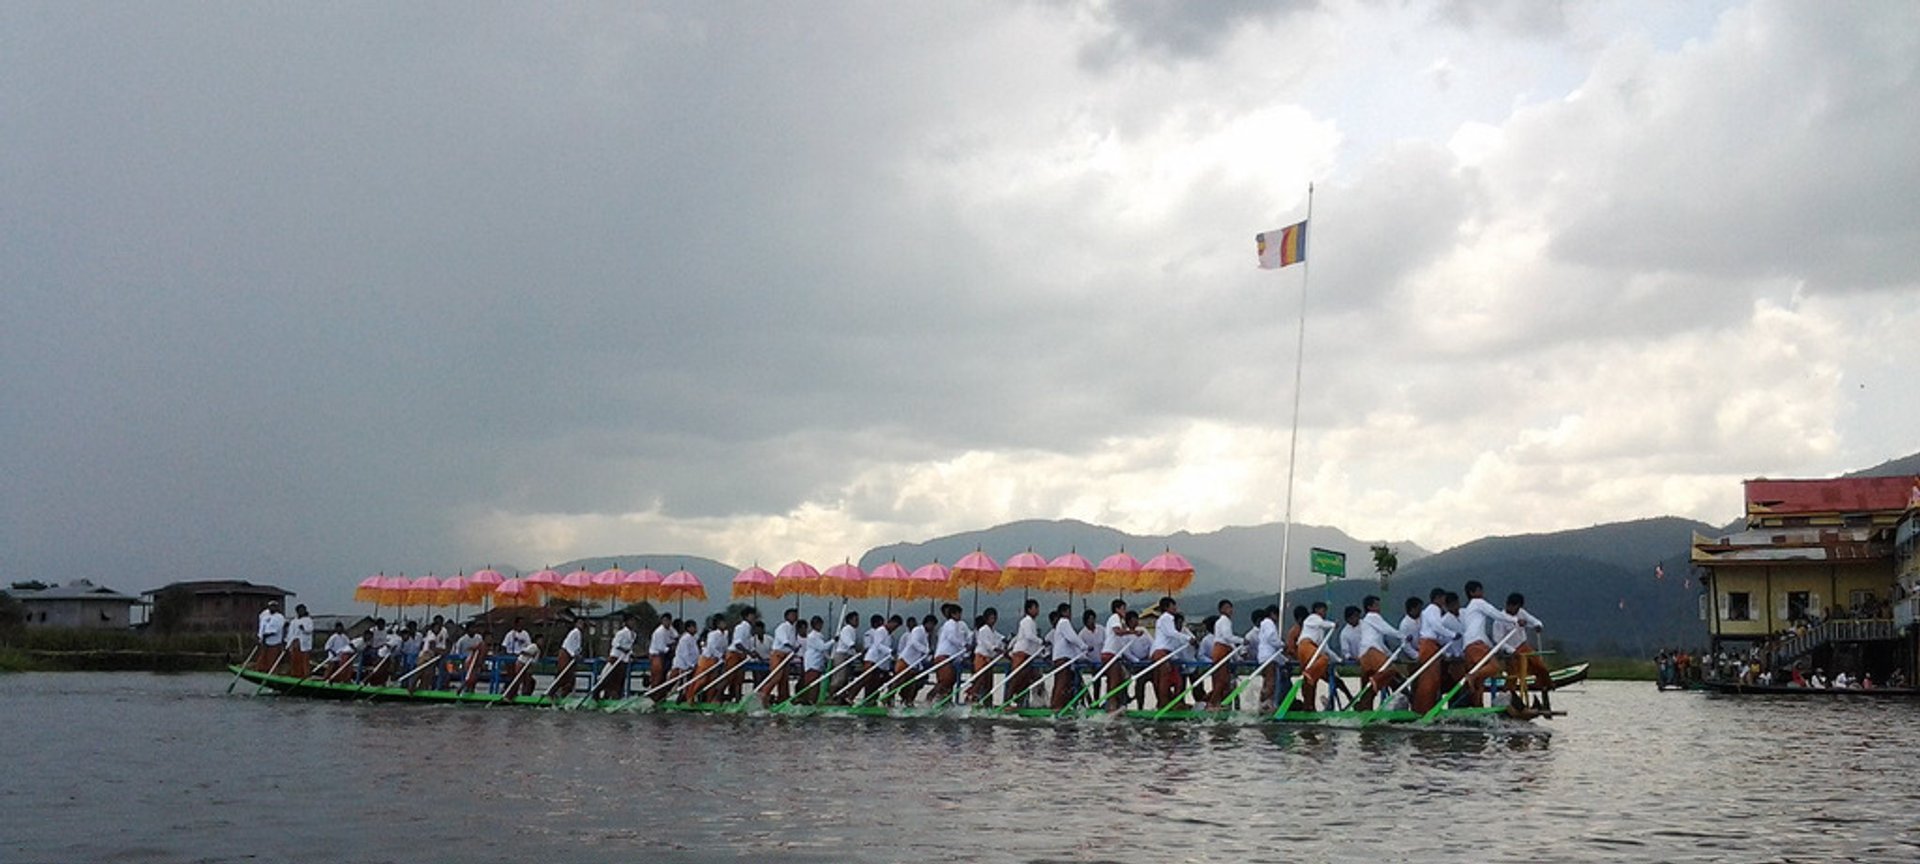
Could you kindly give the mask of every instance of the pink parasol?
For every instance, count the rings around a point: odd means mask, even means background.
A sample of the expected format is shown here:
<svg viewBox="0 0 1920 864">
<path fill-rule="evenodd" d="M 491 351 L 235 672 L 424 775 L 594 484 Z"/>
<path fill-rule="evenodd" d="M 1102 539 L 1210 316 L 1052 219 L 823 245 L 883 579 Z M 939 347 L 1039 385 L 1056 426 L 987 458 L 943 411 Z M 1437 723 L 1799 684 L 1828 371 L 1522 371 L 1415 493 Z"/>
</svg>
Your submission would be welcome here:
<svg viewBox="0 0 1920 864">
<path fill-rule="evenodd" d="M 1030 589 L 1043 589 L 1047 570 L 1047 560 L 1030 550 L 1020 553 L 1008 558 L 1002 570 L 999 587 L 1002 591 L 1013 588 Z"/>
<path fill-rule="evenodd" d="M 876 599 L 883 598 L 889 600 L 889 612 L 892 600 L 909 598 L 911 588 L 911 573 L 895 561 L 890 561 L 875 568 L 867 574 L 864 584 L 864 596 Z"/>
<path fill-rule="evenodd" d="M 538 590 L 525 580 L 517 578 L 503 580 L 492 593 L 495 603 L 501 607 L 524 606 L 537 606 L 540 601 Z"/>
<path fill-rule="evenodd" d="M 950 570 L 936 560 L 913 571 L 910 575 L 910 594 L 915 599 L 938 600 L 957 600 L 959 586 L 950 580 Z"/>
<path fill-rule="evenodd" d="M 381 576 L 377 593 L 386 605 L 403 606 L 411 584 L 403 575 Z"/>
<path fill-rule="evenodd" d="M 380 592 L 383 574 L 367 577 L 359 582 L 355 589 L 353 597 L 354 601 L 380 604 L 383 598 Z"/>
<path fill-rule="evenodd" d="M 617 565 L 594 575 L 589 593 L 589 597 L 610 601 L 617 598 L 625 573 Z"/>
<path fill-rule="evenodd" d="M 523 581 L 532 588 L 542 597 L 556 592 L 562 577 L 558 572 L 550 568 L 546 568 L 524 577 Z"/>
<path fill-rule="evenodd" d="M 549 590 L 553 593 L 571 602 L 580 602 L 586 600 L 593 588 L 594 573 L 581 567 L 564 575 L 555 586 Z"/>
<path fill-rule="evenodd" d="M 1104 558 L 1095 570 L 1094 577 L 1094 590 L 1125 593 L 1142 590 L 1138 587 L 1142 566 L 1138 559 L 1122 551 Z"/>
<path fill-rule="evenodd" d="M 1047 588 L 1053 591 L 1065 591 L 1070 594 L 1091 592 L 1094 584 L 1095 575 L 1092 562 L 1071 550 L 1068 554 L 1057 557 L 1048 563 L 1046 574 L 1044 581 Z"/>
<path fill-rule="evenodd" d="M 1002 571 L 1001 566 L 991 557 L 976 548 L 976 551 L 965 555 L 955 564 L 951 571 L 951 577 L 958 585 L 972 587 L 977 591 L 983 586 L 991 590 L 997 589 Z"/>
<path fill-rule="evenodd" d="M 865 592 L 864 584 L 868 575 L 859 566 L 844 562 L 830 567 L 823 573 L 822 590 L 830 596 L 838 596 L 844 599 L 864 596 Z"/>
<path fill-rule="evenodd" d="M 504 579 L 501 573 L 489 567 L 476 572 L 469 580 L 471 593 L 474 598 L 483 602 L 483 607 L 499 585 L 503 583 Z"/>
<path fill-rule="evenodd" d="M 759 593 L 774 593 L 775 575 L 756 564 L 746 569 L 739 571 L 733 579 L 731 595 L 733 599 L 739 599 L 744 596 L 750 596 L 757 600 Z"/>
<path fill-rule="evenodd" d="M 441 580 L 436 602 L 437 606 L 459 606 L 471 602 L 474 598 L 473 584 L 463 574 Z"/>
<path fill-rule="evenodd" d="M 1149 560 L 1140 570 L 1141 590 L 1162 590 L 1169 595 L 1177 594 L 1190 585 L 1195 575 L 1193 566 L 1183 557 L 1169 550 Z"/>
<path fill-rule="evenodd" d="M 659 591 L 662 600 L 678 599 L 680 603 L 680 615 L 684 617 L 684 603 L 689 598 L 705 601 L 707 597 L 704 587 L 693 573 L 681 568 L 663 578 Z"/>
<path fill-rule="evenodd" d="M 436 605 L 440 597 L 440 583 L 437 578 L 430 574 L 410 581 L 407 589 L 405 605 L 411 606 L 415 605 L 428 606 Z"/>
<path fill-rule="evenodd" d="M 818 570 L 804 561 L 796 560 L 780 568 L 774 578 L 775 594 L 804 594 L 813 595 L 824 591 L 822 576 Z"/>
<path fill-rule="evenodd" d="M 624 602 L 631 603 L 661 599 L 660 589 L 665 576 L 657 571 L 644 566 L 639 570 L 629 572 L 622 577 L 617 597 Z"/>
</svg>

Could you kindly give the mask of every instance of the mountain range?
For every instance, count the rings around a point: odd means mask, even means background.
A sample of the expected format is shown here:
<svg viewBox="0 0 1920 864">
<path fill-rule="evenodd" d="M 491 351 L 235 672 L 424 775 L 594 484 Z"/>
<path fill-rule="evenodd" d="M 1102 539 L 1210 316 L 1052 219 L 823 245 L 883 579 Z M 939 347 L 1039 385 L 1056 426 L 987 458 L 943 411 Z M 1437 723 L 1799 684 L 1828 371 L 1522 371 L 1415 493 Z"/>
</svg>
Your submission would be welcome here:
<svg viewBox="0 0 1920 864">
<path fill-rule="evenodd" d="M 1383 610 L 1395 621 L 1402 601 L 1437 586 L 1459 591 L 1466 580 L 1480 579 L 1495 604 L 1516 590 L 1526 595 L 1528 609 L 1546 622 L 1548 642 L 1571 657 L 1646 657 L 1663 647 L 1697 647 L 1705 642 L 1703 590 L 1688 561 L 1692 533 L 1712 534 L 1743 524 L 1740 518 L 1723 527 L 1670 515 L 1547 533 L 1483 538 L 1434 554 L 1407 540 L 1362 540 L 1333 527 L 1295 524 L 1291 539 L 1288 605 L 1326 598 L 1336 612 L 1370 593 L 1384 596 Z M 1220 599 L 1234 599 L 1242 629 L 1252 606 L 1272 603 L 1279 586 L 1278 560 L 1284 528 L 1281 524 L 1230 527 L 1211 532 L 1140 536 L 1075 520 L 1027 520 L 911 543 L 894 543 L 869 550 L 857 562 L 867 570 L 893 559 L 910 568 L 935 560 L 949 564 L 978 548 L 1000 561 L 1029 548 L 1049 558 L 1074 550 L 1095 562 L 1116 551 L 1129 551 L 1143 561 L 1169 547 L 1185 556 L 1197 570 L 1193 584 L 1181 593 L 1182 608 L 1195 617 L 1211 612 Z M 554 569 L 652 566 L 663 571 L 685 566 L 707 585 L 709 602 L 687 604 L 688 612 L 703 613 L 724 607 L 737 566 L 700 557 L 668 554 L 638 554 L 574 560 Z M 1316 546 L 1347 554 L 1347 579 L 1327 583 L 1309 572 L 1308 551 Z M 1845 476 L 1894 476 L 1920 473 L 1920 452 Z M 1382 541 L 1395 550 L 1400 566 L 1382 591 L 1369 547 Z M 981 594 L 977 605 L 998 605 L 1004 612 L 1018 606 L 1019 591 L 1005 595 Z M 828 614 L 826 601 L 802 599 L 807 614 Z M 1104 611 L 1108 597 L 1075 600 Z M 1137 594 L 1129 599 L 1138 607 L 1153 598 Z M 1048 606 L 1069 598 L 1041 596 Z M 863 611 L 877 601 L 855 603 Z"/>
</svg>

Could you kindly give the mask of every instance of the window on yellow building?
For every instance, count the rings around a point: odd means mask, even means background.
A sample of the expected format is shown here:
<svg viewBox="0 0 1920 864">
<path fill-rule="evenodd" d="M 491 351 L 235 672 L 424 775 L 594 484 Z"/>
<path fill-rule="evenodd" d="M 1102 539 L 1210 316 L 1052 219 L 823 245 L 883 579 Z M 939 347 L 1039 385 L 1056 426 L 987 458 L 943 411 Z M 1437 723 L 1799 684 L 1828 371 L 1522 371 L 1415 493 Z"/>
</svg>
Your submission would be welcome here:
<svg viewBox="0 0 1920 864">
<path fill-rule="evenodd" d="M 1749 592 L 1729 592 L 1728 597 L 1728 621 L 1743 621 L 1752 620 L 1751 607 L 1751 596 Z"/>
</svg>

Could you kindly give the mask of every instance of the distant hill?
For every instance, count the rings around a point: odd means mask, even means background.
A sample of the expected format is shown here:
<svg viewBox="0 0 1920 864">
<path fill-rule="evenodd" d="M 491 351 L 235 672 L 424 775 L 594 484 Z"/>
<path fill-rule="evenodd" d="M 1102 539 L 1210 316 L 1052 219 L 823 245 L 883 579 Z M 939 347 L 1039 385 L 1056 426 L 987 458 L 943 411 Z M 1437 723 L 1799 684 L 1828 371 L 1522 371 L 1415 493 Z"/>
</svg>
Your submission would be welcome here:
<svg viewBox="0 0 1920 864">
<path fill-rule="evenodd" d="M 1027 520 L 915 543 L 898 543 L 873 549 L 858 561 L 867 570 L 891 559 L 912 566 L 934 559 L 949 563 L 978 548 L 1000 561 L 1029 548 L 1049 559 L 1073 550 L 1094 562 L 1123 549 L 1144 561 L 1170 547 L 1194 564 L 1197 576 L 1189 592 L 1231 591 L 1248 592 L 1277 588 L 1283 526 L 1279 524 L 1225 528 L 1202 534 L 1181 531 L 1170 535 L 1135 535 L 1075 520 Z M 1317 546 L 1347 553 L 1350 572 L 1372 572 L 1371 541 L 1356 539 L 1336 528 L 1297 524 L 1293 530 L 1290 579 L 1306 578 L 1309 549 Z M 1403 566 L 1430 553 L 1408 541 L 1390 541 Z"/>
<path fill-rule="evenodd" d="M 1702 587 L 1693 578 L 1688 558 L 1692 533 L 1717 530 L 1708 524 L 1675 517 L 1660 517 L 1543 534 L 1485 538 L 1403 565 L 1390 582 L 1383 605 L 1395 621 L 1407 596 L 1424 597 L 1429 589 L 1442 586 L 1458 592 L 1469 578 L 1484 582 L 1490 601 L 1500 604 L 1510 591 L 1527 595 L 1528 608 L 1548 623 L 1547 637 L 1568 653 L 1580 656 L 1649 656 L 1663 646 L 1695 646 L 1705 638 L 1698 612 Z M 1378 581 L 1365 573 L 1330 587 L 1312 586 L 1289 592 L 1289 604 L 1310 602 L 1327 596 L 1336 613 L 1346 605 L 1358 605 L 1363 595 L 1380 593 Z M 1271 593 L 1246 599 L 1269 603 Z M 1195 596 L 1189 604 L 1218 600 Z"/>
<path fill-rule="evenodd" d="M 1871 477 L 1920 476 L 1920 452 L 1894 459 L 1869 468 L 1843 475 L 1848 478 Z"/>
</svg>

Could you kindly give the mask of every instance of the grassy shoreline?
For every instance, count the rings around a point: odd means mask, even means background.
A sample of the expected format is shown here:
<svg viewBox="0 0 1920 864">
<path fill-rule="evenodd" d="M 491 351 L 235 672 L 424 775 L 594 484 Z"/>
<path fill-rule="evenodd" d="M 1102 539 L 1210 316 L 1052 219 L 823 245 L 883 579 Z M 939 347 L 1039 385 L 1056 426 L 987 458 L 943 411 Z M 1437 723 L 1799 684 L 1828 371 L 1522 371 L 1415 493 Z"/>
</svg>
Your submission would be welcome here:
<svg viewBox="0 0 1920 864">
<path fill-rule="evenodd" d="M 168 672 L 218 670 L 245 657 L 251 640 L 240 634 L 188 634 L 152 635 L 121 631 L 24 630 L 0 635 L 0 672 L 61 671 L 145 671 Z"/>
</svg>

